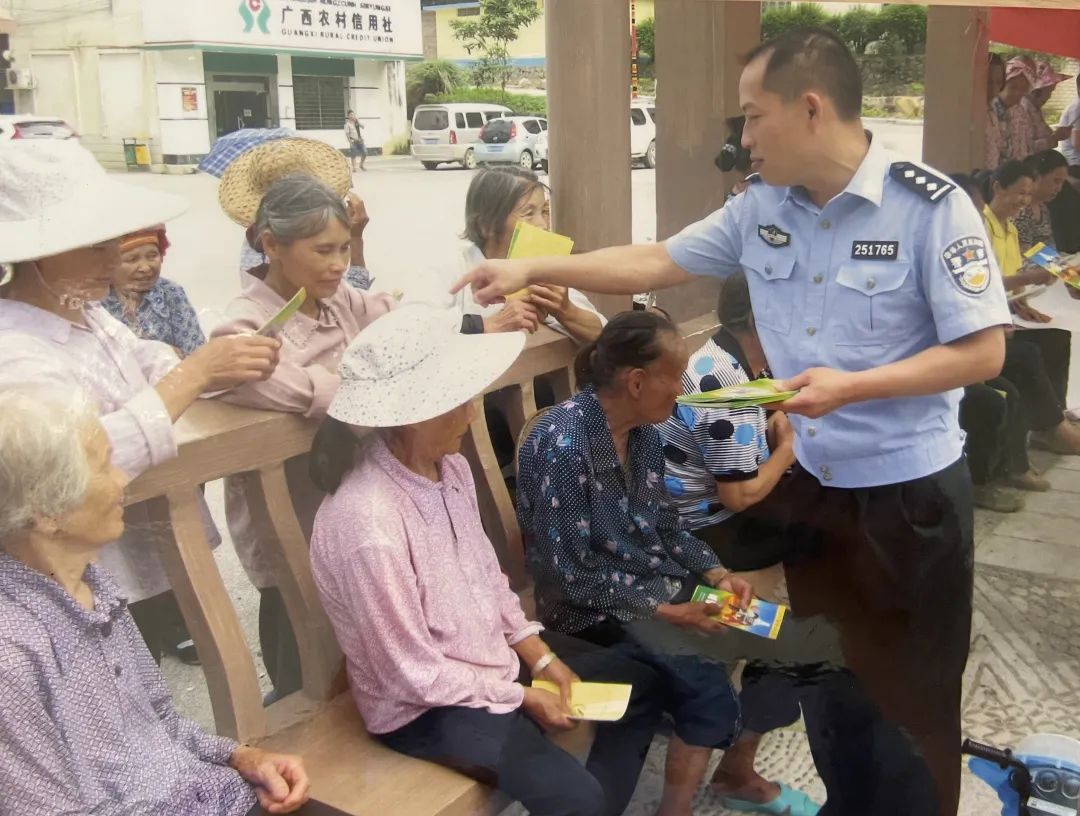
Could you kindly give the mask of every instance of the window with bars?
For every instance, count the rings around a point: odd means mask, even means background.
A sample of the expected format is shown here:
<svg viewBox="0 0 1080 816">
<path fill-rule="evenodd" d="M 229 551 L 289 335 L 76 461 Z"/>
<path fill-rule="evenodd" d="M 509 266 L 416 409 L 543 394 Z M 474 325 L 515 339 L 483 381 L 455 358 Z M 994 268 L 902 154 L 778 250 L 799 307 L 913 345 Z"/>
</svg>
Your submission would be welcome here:
<svg viewBox="0 0 1080 816">
<path fill-rule="evenodd" d="M 348 80 L 344 77 L 322 76 L 293 76 L 295 113 L 297 130 L 332 130 L 341 129 L 344 125 L 347 108 Z"/>
</svg>

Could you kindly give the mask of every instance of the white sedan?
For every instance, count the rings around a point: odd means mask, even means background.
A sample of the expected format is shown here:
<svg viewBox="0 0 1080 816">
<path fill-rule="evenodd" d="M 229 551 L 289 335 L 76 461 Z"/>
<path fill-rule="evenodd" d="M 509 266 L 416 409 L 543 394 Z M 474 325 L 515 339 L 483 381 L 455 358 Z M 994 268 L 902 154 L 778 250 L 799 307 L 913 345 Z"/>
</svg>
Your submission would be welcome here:
<svg viewBox="0 0 1080 816">
<path fill-rule="evenodd" d="M 79 139 L 79 134 L 61 118 L 57 117 L 23 114 L 19 115 L 0 115 L 0 141 L 4 141 L 16 139 Z"/>
</svg>

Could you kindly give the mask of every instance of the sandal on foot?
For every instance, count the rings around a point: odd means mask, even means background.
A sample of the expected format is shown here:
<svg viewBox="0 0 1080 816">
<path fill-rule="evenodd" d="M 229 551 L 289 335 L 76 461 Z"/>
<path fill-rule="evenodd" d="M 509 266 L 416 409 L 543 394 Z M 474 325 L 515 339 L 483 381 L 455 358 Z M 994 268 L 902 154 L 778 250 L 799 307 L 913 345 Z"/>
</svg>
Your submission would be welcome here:
<svg viewBox="0 0 1080 816">
<path fill-rule="evenodd" d="M 738 812 L 770 814 L 774 816 L 817 816 L 821 807 L 814 803 L 805 793 L 793 789 L 779 782 L 780 795 L 766 803 L 758 803 L 724 797 L 721 802 L 727 809 Z"/>
</svg>

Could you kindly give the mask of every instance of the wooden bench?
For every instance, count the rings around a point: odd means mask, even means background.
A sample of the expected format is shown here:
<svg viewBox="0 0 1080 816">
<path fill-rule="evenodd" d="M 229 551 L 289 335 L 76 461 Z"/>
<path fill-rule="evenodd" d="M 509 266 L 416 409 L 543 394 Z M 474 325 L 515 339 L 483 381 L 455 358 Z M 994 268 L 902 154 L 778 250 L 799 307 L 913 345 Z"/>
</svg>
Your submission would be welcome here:
<svg viewBox="0 0 1080 816">
<path fill-rule="evenodd" d="M 348 693 L 332 694 L 343 659 L 320 601 L 309 569 L 308 546 L 292 508 L 284 473 L 284 461 L 307 453 L 317 425 L 296 415 L 247 410 L 215 402 L 199 402 L 177 422 L 178 457 L 144 474 L 127 488 L 127 503 L 149 502 L 153 522 L 172 530 L 172 539 L 162 545 L 160 555 L 201 658 L 218 732 L 243 742 L 303 755 L 311 776 L 313 799 L 351 814 L 407 816 L 452 816 L 485 812 L 491 794 L 484 786 L 447 769 L 395 753 L 369 737 Z M 248 480 L 247 496 L 252 515 L 276 531 L 276 540 L 263 543 L 268 555 L 275 560 L 278 583 L 297 638 L 303 669 L 303 688 L 264 709 L 254 657 L 247 646 L 237 613 L 207 542 L 198 507 L 200 485 L 246 471 L 258 476 Z M 529 602 L 521 534 L 481 409 L 462 445 L 473 469 L 484 526 L 512 585 Z M 515 438 L 535 412 L 534 379 L 546 377 L 559 400 L 573 393 L 572 363 L 576 348 L 570 340 L 544 327 L 530 338 L 517 363 L 487 390 L 495 395 Z M 709 315 L 682 327 L 694 349 L 705 341 L 716 322 Z"/>
</svg>

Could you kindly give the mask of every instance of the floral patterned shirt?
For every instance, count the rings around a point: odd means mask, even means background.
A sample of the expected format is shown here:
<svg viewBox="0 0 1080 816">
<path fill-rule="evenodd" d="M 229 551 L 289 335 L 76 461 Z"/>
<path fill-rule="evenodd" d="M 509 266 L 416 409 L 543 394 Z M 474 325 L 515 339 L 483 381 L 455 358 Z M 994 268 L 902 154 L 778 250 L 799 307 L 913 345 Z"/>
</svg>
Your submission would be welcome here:
<svg viewBox="0 0 1080 816">
<path fill-rule="evenodd" d="M 178 350 L 182 356 L 187 357 L 206 342 L 195 311 L 181 285 L 160 277 L 137 305 L 133 313 L 127 310 L 113 288 L 102 302 L 102 306 L 118 320 L 122 322 L 140 339 L 160 341 Z"/>
<path fill-rule="evenodd" d="M 590 387 L 546 413 L 524 442 L 519 457 L 518 516 L 534 581 L 537 607 L 545 626 L 572 634 L 611 617 L 624 621 L 651 617 L 658 605 L 672 601 L 687 581 L 697 581 L 703 573 L 721 564 L 710 548 L 683 528 L 665 490 L 665 465 L 659 432 L 651 425 L 637 427 L 630 432 L 626 470 L 617 456 L 604 409 Z"/>
</svg>

